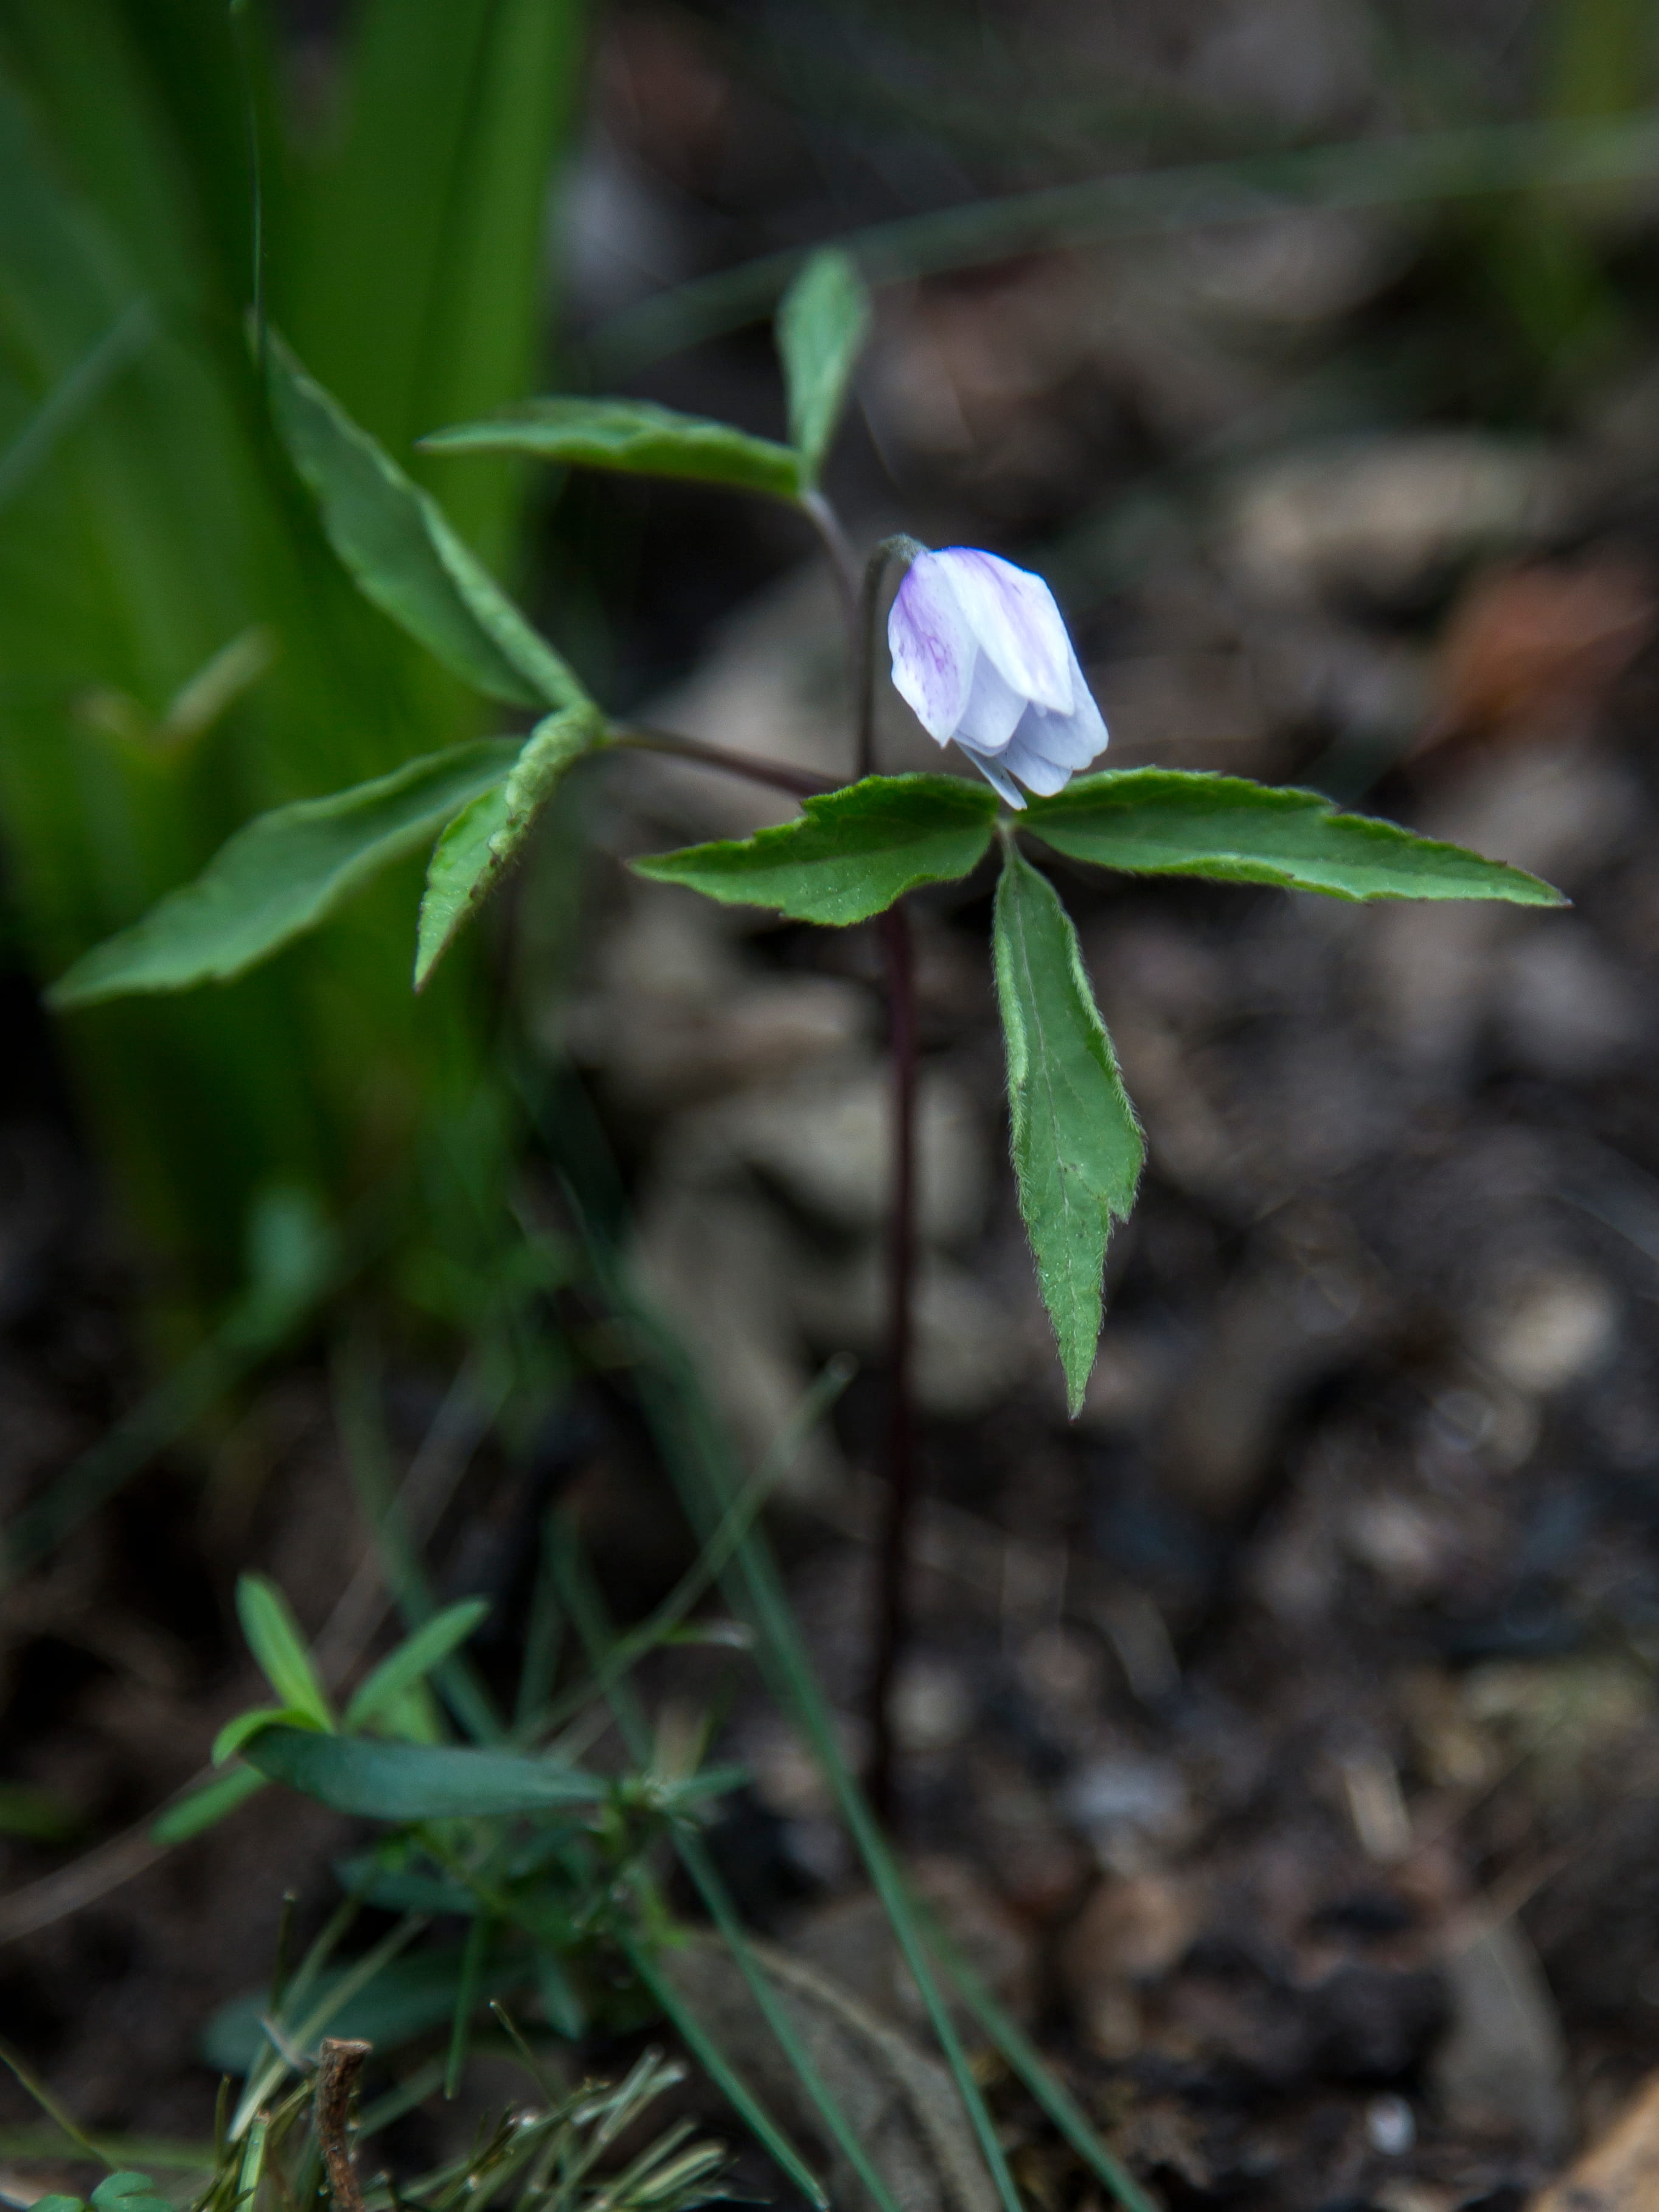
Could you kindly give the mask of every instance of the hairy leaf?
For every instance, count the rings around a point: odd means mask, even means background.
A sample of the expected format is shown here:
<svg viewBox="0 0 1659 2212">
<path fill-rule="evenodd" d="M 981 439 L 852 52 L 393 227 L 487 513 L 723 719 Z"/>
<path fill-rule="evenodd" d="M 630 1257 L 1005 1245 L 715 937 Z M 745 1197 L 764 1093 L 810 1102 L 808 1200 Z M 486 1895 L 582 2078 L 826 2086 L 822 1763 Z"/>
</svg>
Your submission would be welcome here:
<svg viewBox="0 0 1659 2212">
<path fill-rule="evenodd" d="M 740 841 L 721 841 L 635 861 L 635 871 L 654 880 L 682 884 L 719 901 L 772 907 L 793 919 L 824 924 L 848 925 L 881 912 L 917 884 L 957 878 L 971 872 L 988 848 L 997 809 L 989 787 L 951 777 L 918 775 L 870 777 L 840 792 L 806 799 L 798 819 Z"/>
<path fill-rule="evenodd" d="M 410 481 L 273 335 L 269 339 L 270 392 L 276 425 L 295 466 L 318 500 L 329 541 L 364 593 L 454 673 L 488 696 L 522 705 L 557 708 L 581 701 L 584 690 L 559 654 L 540 636 L 453 530 L 431 497 Z"/>
<path fill-rule="evenodd" d="M 714 420 L 690 416 L 643 400 L 558 397 L 529 400 L 483 421 L 453 426 L 421 440 L 422 449 L 435 452 L 516 452 L 567 465 L 712 483 L 793 501 L 801 489 L 801 459 L 792 448 Z"/>
<path fill-rule="evenodd" d="M 596 1802 L 605 1796 L 605 1784 L 597 1778 L 554 1759 L 466 1747 L 426 1746 L 335 1736 L 275 1726 L 255 1736 L 243 1754 L 264 1774 L 344 1813 L 397 1822 L 539 1812 Z"/>
<path fill-rule="evenodd" d="M 1128 872 L 1184 874 L 1309 890 L 1346 899 L 1493 899 L 1540 905 L 1565 904 L 1562 893 L 1529 873 L 1451 845 L 1417 836 L 1385 820 L 1336 812 L 1329 800 L 1318 793 L 1206 773 L 1136 768 L 1077 779 L 1056 797 L 1030 799 L 1019 824 L 1068 857 Z"/>
<path fill-rule="evenodd" d="M 250 1650 L 283 1705 L 304 1713 L 318 1726 L 326 1729 L 334 1727 L 332 1710 L 313 1659 L 286 1598 L 273 1583 L 260 1575 L 245 1574 L 239 1578 L 236 1595 L 237 1611 Z"/>
<path fill-rule="evenodd" d="M 791 439 L 800 458 L 804 489 L 815 485 L 839 423 L 849 382 L 870 328 L 871 307 L 868 292 L 852 258 L 838 247 L 828 247 L 812 255 L 784 295 L 777 313 L 776 338 L 786 376 Z"/>
<path fill-rule="evenodd" d="M 1032 1248 L 1042 1292 L 1055 1330 L 1072 1411 L 1077 1413 L 1095 1356 L 1102 1322 L 1103 1261 L 1112 1223 L 1128 1215 L 1145 1156 L 1140 1133 L 1085 973 L 1073 927 L 1054 888 L 1010 846 L 997 893 L 994 927 L 995 975 L 1006 1048 L 1012 1149 L 1021 1212 Z"/>
<path fill-rule="evenodd" d="M 460 1601 L 438 1613 L 375 1668 L 359 1686 L 346 1706 L 344 1726 L 355 1730 L 381 1717 L 410 1689 L 420 1681 L 471 1636 L 489 1611 L 488 1601 L 477 1599 Z"/>
<path fill-rule="evenodd" d="M 489 895 L 519 854 L 538 816 L 574 760 L 600 743 L 605 726 L 596 712 L 584 705 L 549 717 L 538 725 L 501 781 L 472 801 L 448 823 L 434 853 L 420 908 L 414 987 L 420 991 L 453 939 Z"/>
<path fill-rule="evenodd" d="M 428 841 L 454 812 L 500 779 L 516 753 L 514 741 L 485 738 L 412 761 L 390 775 L 322 798 L 301 801 L 258 817 L 229 838 L 196 880 L 168 894 L 135 924 L 93 948 L 67 970 L 49 994 L 52 1004 L 64 1009 L 132 994 L 181 990 L 234 977 L 319 924 L 379 872 Z"/>
</svg>

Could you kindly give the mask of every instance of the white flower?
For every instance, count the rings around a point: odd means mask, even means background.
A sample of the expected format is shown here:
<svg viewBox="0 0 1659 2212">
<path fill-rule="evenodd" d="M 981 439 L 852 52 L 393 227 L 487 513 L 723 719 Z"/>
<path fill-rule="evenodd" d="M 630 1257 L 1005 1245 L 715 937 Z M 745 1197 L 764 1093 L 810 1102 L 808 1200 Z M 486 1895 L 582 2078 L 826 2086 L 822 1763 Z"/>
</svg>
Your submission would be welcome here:
<svg viewBox="0 0 1659 2212">
<path fill-rule="evenodd" d="M 954 741 L 1010 805 L 1021 810 L 1026 802 L 1012 779 L 1041 796 L 1054 795 L 1107 746 L 1109 732 L 1086 684 L 1054 596 L 1042 579 L 984 550 L 955 547 L 920 554 L 908 570 L 892 606 L 888 628 L 894 684 L 940 746 Z"/>
</svg>

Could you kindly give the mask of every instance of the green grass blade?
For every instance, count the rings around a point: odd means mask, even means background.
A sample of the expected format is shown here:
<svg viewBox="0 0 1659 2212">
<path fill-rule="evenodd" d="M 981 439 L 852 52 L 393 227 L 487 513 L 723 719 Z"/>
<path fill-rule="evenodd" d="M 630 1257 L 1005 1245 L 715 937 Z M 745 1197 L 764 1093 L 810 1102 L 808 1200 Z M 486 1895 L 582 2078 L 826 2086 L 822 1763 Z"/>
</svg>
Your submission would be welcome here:
<svg viewBox="0 0 1659 2212">
<path fill-rule="evenodd" d="M 733 1606 L 748 1618 L 757 1635 L 758 1655 L 777 1694 L 800 1725 L 818 1760 L 884 1909 L 1006 2212 L 1023 2210 L 991 2117 L 945 2006 L 895 1863 L 863 1796 L 841 1755 L 831 1716 L 814 1675 L 770 1553 L 759 1533 L 749 1532 L 724 1579 Z M 692 1525 L 706 1536 L 717 1525 L 732 1490 L 729 1461 L 688 1364 L 658 1319 L 634 1292 L 619 1259 L 588 1219 L 589 1254 L 597 1277 L 616 1310 L 627 1316 L 653 1352 L 639 1374 L 643 1408 Z M 582 1219 L 579 1193 L 570 1190 L 573 1205 Z"/>
<path fill-rule="evenodd" d="M 478 1997 L 483 1962 L 495 1925 L 486 1914 L 479 1912 L 471 1923 L 465 1948 L 444 2075 L 444 2096 L 452 2101 L 458 2094 L 468 2051 L 471 2019 Z"/>
<path fill-rule="evenodd" d="M 820 2212 L 828 2212 L 830 2199 L 823 2185 L 689 2007 L 685 2005 L 643 1942 L 625 1933 L 619 1939 L 630 1964 L 695 2057 L 789 2179 Z"/>
<path fill-rule="evenodd" d="M 148 299 L 139 299 L 123 310 L 107 331 L 61 377 L 0 456 L 0 510 L 3 508 L 46 461 L 59 441 L 94 404 L 107 386 L 153 339 L 157 324 L 154 310 Z"/>
<path fill-rule="evenodd" d="M 1079 2106 L 1018 2023 L 1011 2017 L 930 1914 L 919 1906 L 917 1917 L 941 1966 L 1004 2059 L 1067 2141 L 1128 2212 L 1159 2212 L 1159 2209 L 1117 2158 L 1106 2148 Z"/>
<path fill-rule="evenodd" d="M 700 1838 L 677 1823 L 672 1832 L 676 1850 L 708 1911 L 770 2033 L 796 2074 L 831 2137 L 869 2191 L 879 2212 L 899 2212 L 890 2191 L 824 2076 L 799 2036 L 747 1938 L 732 1898 Z M 622 1680 L 614 1662 L 618 1647 L 605 1615 L 602 1600 L 570 1536 L 560 1553 L 566 1600 L 598 1677 L 607 1681 L 607 1695 L 631 1757 L 644 1765 L 653 1755 L 649 1729 L 631 1685 Z M 805 1430 L 792 1421 L 791 1460 Z M 704 1548 L 705 1558 L 713 1549 L 713 1540 Z M 740 1529 L 729 1540 L 734 1548 Z M 722 1559 L 710 1571 L 719 1572 Z"/>
</svg>

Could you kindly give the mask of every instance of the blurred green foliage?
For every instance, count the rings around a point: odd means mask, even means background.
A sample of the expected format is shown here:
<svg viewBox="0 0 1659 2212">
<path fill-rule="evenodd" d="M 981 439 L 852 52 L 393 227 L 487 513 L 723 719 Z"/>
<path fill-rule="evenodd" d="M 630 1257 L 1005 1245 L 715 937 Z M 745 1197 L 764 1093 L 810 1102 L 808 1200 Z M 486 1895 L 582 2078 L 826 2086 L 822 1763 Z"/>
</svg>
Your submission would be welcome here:
<svg viewBox="0 0 1659 2212">
<path fill-rule="evenodd" d="M 421 433 L 518 398 L 531 381 L 546 310 L 543 240 L 549 180 L 571 125 L 585 30 L 580 0 L 362 0 L 327 47 L 296 48 L 253 6 L 236 15 L 218 0 L 9 0 L 0 14 L 0 831 L 17 933 L 43 981 L 191 876 L 251 812 L 371 777 L 485 728 L 475 701 L 351 589 L 269 430 L 245 331 L 256 228 L 250 137 L 258 134 L 268 312 L 311 365 L 400 459 Z M 495 1084 L 464 960 L 418 1006 L 409 991 L 407 921 L 413 882 L 393 878 L 262 974 L 187 1000 L 90 1010 L 67 1024 L 79 1094 L 129 1212 L 166 1261 L 173 1309 L 199 1311 L 234 1284 L 249 1200 L 274 1181 L 311 1186 L 332 1210 L 412 1161 L 466 1152 L 473 1212 L 483 1163 L 444 1133 L 463 1115 L 504 1152 L 511 1115 L 478 1105 Z M 447 509 L 489 563 L 510 568 L 518 538 L 519 464 L 492 455 L 446 473 Z"/>
</svg>

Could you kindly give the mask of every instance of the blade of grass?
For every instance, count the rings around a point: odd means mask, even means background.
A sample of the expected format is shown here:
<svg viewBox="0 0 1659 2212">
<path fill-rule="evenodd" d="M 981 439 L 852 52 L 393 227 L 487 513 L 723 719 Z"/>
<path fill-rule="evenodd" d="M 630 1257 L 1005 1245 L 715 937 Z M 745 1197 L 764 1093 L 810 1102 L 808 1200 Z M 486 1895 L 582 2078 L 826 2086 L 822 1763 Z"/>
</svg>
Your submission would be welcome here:
<svg viewBox="0 0 1659 2212">
<path fill-rule="evenodd" d="M 619 1940 L 631 1966 L 695 2057 L 784 2172 L 819 2212 L 828 2212 L 830 2198 L 823 2186 L 765 2109 L 660 1970 L 646 1943 L 624 1933 Z"/>
<path fill-rule="evenodd" d="M 493 1930 L 493 1923 L 486 1913 L 477 1912 L 471 1922 L 464 1953 L 444 2080 L 444 2095 L 450 2101 L 458 2094 L 466 2059 L 472 2014 L 477 2002 L 483 1961 Z"/>
<path fill-rule="evenodd" d="M 915 1905 L 918 1921 L 943 1970 L 1012 2069 L 1059 2130 L 1128 2212 L 1159 2212 L 1158 2207 L 1103 2143 L 1077 2103 L 1023 2030 L 1000 2004 L 926 1906 Z"/>
<path fill-rule="evenodd" d="M 406 1627 L 413 1633 L 425 1626 L 441 1609 L 435 1589 L 400 1510 L 381 1412 L 378 1363 L 362 1336 L 343 1339 L 333 1363 L 336 1416 L 353 1482 L 381 1555 L 385 1573 Z M 482 1680 L 464 1654 L 457 1653 L 434 1669 L 431 1679 L 464 1730 L 477 1743 L 495 1744 L 506 1741 L 507 1732 Z"/>
<path fill-rule="evenodd" d="M 777 1694 L 806 1735 L 885 1911 L 1005 2211 L 1023 2212 L 994 2124 L 945 2003 L 895 1863 L 866 1800 L 840 1753 L 830 1713 L 811 1666 L 765 1539 L 752 1528 L 743 1539 L 723 1579 L 735 1608 L 747 1616 L 758 1638 L 758 1655 Z M 718 1525 L 731 1493 L 730 1462 L 689 1363 L 660 1321 L 634 1292 L 619 1256 L 584 1218 L 579 1192 L 567 1183 L 568 1202 L 587 1236 L 590 1261 L 612 1310 L 635 1327 L 650 1352 L 635 1370 L 642 1407 L 691 1524 L 707 1538 Z"/>
<path fill-rule="evenodd" d="M 1659 118 L 1646 112 L 1612 119 L 1555 120 L 1449 129 L 1175 167 L 1038 189 L 872 225 L 840 240 L 874 285 L 1094 241 L 1275 217 L 1296 207 L 1351 209 L 1427 202 L 1520 190 L 1540 192 L 1646 177 L 1659 170 Z M 665 356 L 763 319 L 805 261 L 808 247 L 775 252 L 677 288 L 623 312 L 592 335 L 587 348 L 597 381 L 614 381 Z"/>
<path fill-rule="evenodd" d="M 564 1635 L 564 1620 L 558 1597 L 554 1556 L 553 1516 L 544 1516 L 536 1577 L 525 1637 L 524 1655 L 516 1688 L 512 1735 L 515 1743 L 529 1743 L 551 1723 L 552 1695 Z"/>
<path fill-rule="evenodd" d="M 752 1948 L 728 1889 L 700 1839 L 677 1823 L 672 1832 L 676 1850 L 709 1912 L 769 2028 L 805 2089 L 826 2128 L 881 2212 L 899 2212 L 894 2199 L 818 2067 L 813 2062 Z M 602 1674 L 615 1645 L 601 1595 L 567 1523 L 561 1528 L 562 1547 L 558 1555 L 565 1600 L 596 1673 Z M 613 1675 L 606 1693 L 630 1755 L 641 1767 L 650 1763 L 653 1748 L 650 1729 L 631 1684 Z M 796 1418 L 785 1431 L 793 1437 L 791 1459 L 807 1431 Z M 808 1400 L 823 1395 L 823 1377 Z"/>
<path fill-rule="evenodd" d="M 117 2170 L 112 2162 L 81 2130 L 22 2061 L 5 2045 L 0 2042 L 0 2059 L 32 2100 L 46 2112 L 58 2129 L 88 2158 L 112 2172 Z"/>
<path fill-rule="evenodd" d="M 703 1594 L 719 1577 L 777 1484 L 787 1474 L 808 1436 L 823 1421 L 853 1376 L 854 1363 L 841 1358 L 831 1360 L 794 1409 L 749 1484 L 727 1508 L 714 1534 L 700 1548 L 697 1559 L 647 1620 L 605 1645 L 601 1657 L 588 1653 L 595 1672 L 587 1682 L 575 1686 L 545 1714 L 541 1726 L 549 1731 L 594 1698 L 609 1693 L 611 1685 L 633 1668 L 678 1626 Z"/>
<path fill-rule="evenodd" d="M 0 508 L 3 508 L 49 457 L 60 438 L 89 410 L 108 385 L 149 343 L 156 330 L 155 316 L 149 298 L 140 296 L 122 311 L 107 330 L 58 381 L 18 432 L 0 459 Z"/>
</svg>

